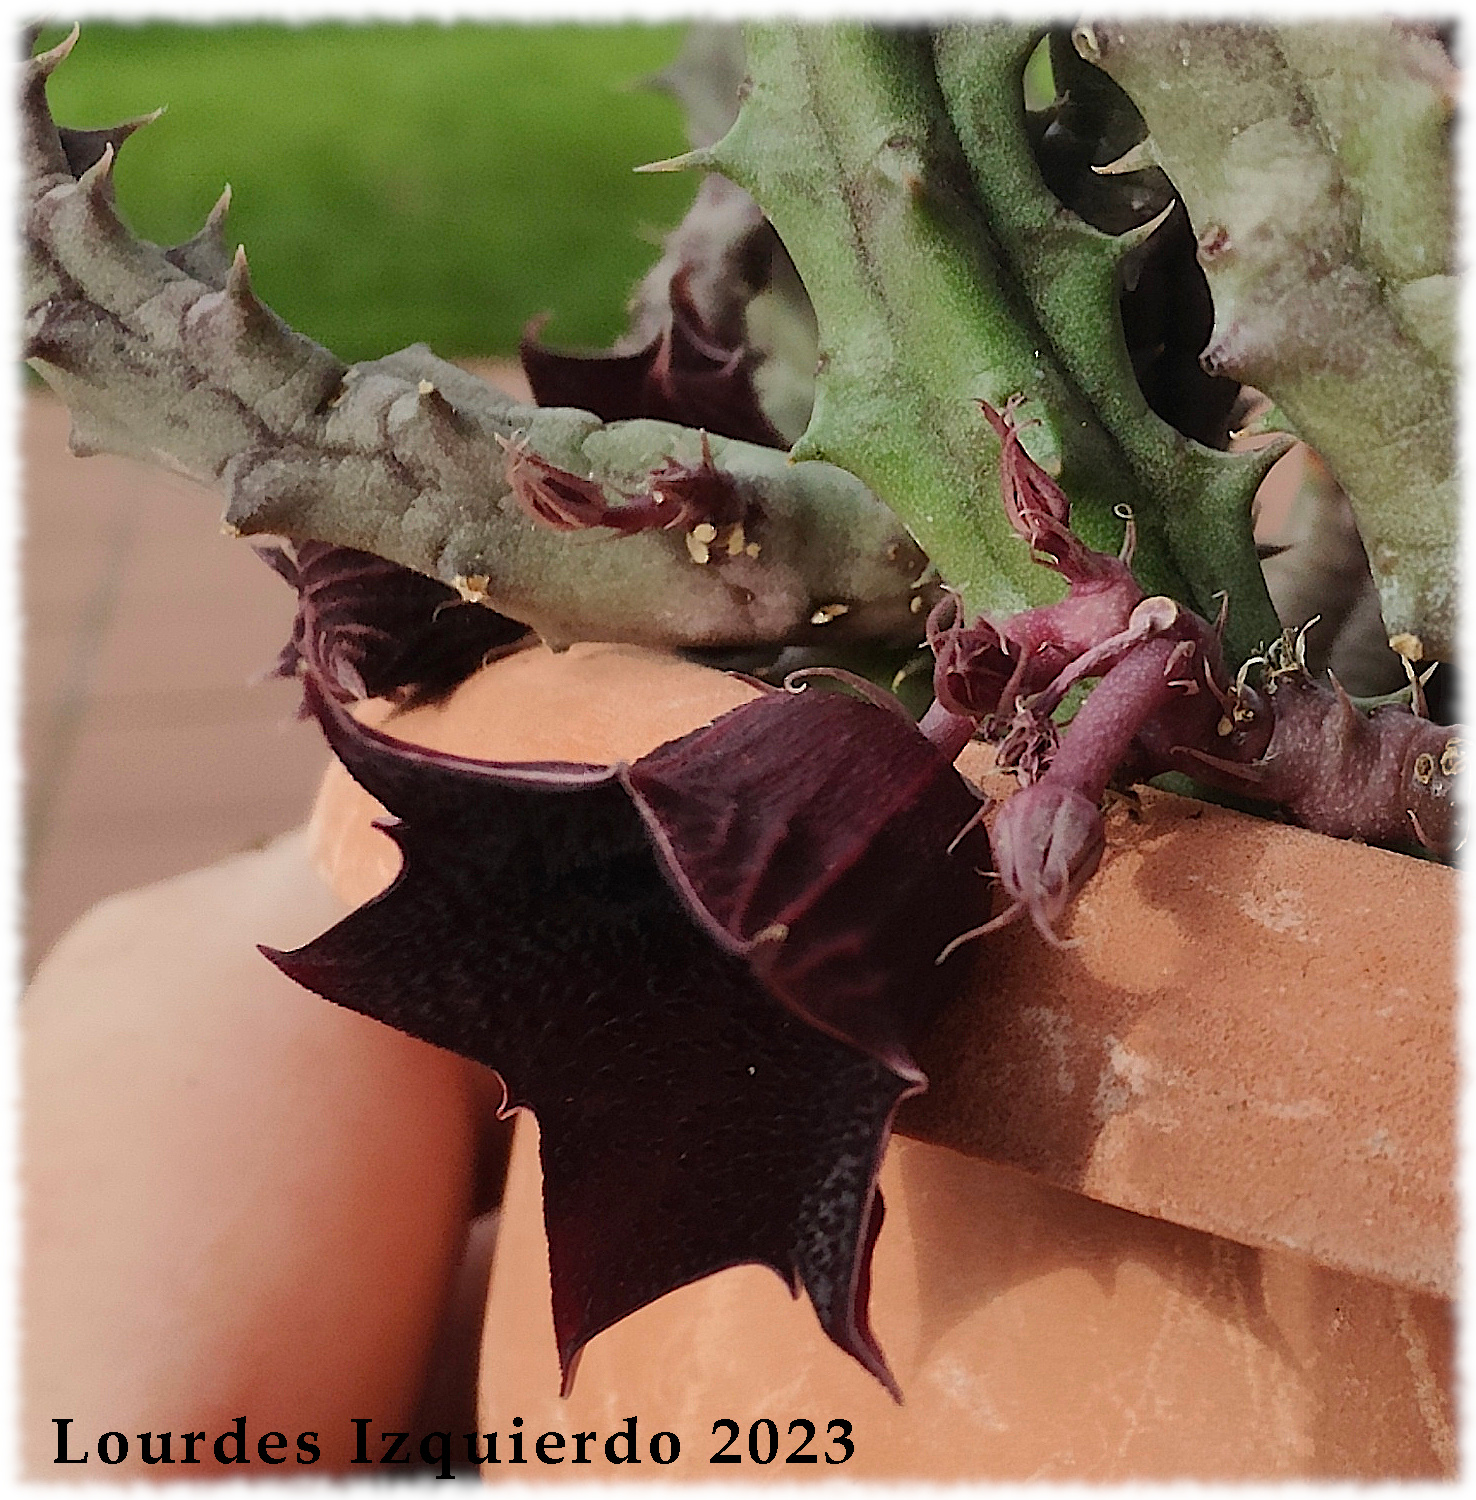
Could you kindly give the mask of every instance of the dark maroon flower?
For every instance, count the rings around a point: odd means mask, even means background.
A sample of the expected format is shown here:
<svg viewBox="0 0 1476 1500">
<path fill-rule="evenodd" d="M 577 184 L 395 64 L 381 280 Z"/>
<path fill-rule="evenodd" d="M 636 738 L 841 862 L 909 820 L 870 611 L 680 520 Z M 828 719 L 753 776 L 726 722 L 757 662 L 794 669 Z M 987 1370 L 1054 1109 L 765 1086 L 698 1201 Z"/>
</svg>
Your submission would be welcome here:
<svg viewBox="0 0 1476 1500">
<path fill-rule="evenodd" d="M 926 1083 L 908 1049 L 913 1036 L 964 983 L 968 960 L 939 954 L 988 914 L 987 850 L 972 789 L 906 717 L 836 691 L 771 692 L 628 766 L 477 763 L 406 745 L 358 723 L 308 679 L 308 699 L 344 766 L 400 820 L 386 827 L 405 859 L 392 887 L 299 952 L 267 954 L 288 975 L 326 998 L 497 1069 L 511 1107 L 529 1107 L 539 1120 L 556 1331 L 566 1390 L 580 1349 L 599 1332 L 669 1290 L 738 1262 L 766 1263 L 810 1299 L 828 1337 L 897 1393 L 867 1320 L 868 1269 L 883 1210 L 875 1179 L 897 1104 Z"/>
<path fill-rule="evenodd" d="M 291 639 L 279 655 L 275 675 L 293 677 L 306 667 L 316 674 L 332 695 L 343 701 L 385 696 L 406 707 L 438 701 L 482 666 L 521 647 L 529 638 L 528 628 L 482 605 L 467 601 L 448 585 L 369 553 L 314 541 L 296 542 L 291 552 L 281 547 L 257 547 L 258 554 L 298 592 L 298 608 Z"/>
<path fill-rule="evenodd" d="M 520 345 L 520 359 L 539 406 L 572 406 L 592 412 L 606 422 L 647 416 L 770 447 L 788 446 L 762 410 L 751 376 L 756 356 L 732 331 L 706 325 L 688 289 L 692 269 L 684 266 L 671 277 L 669 316 L 664 327 L 643 348 L 630 352 L 571 353 L 549 349 L 538 342 L 539 323 L 528 326 Z"/>
</svg>

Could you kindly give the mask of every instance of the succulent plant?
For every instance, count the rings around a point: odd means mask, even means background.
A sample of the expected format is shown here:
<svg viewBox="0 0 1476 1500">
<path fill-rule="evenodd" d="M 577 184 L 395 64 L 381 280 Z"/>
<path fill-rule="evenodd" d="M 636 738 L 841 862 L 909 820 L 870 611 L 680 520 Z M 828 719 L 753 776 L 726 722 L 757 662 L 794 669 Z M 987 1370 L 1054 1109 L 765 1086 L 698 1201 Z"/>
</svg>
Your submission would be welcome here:
<svg viewBox="0 0 1476 1500">
<path fill-rule="evenodd" d="M 748 27 L 741 108 L 734 33 L 703 34 L 665 81 L 688 103 L 695 149 L 662 167 L 713 172 L 635 297 L 630 332 L 610 351 L 555 352 L 529 331 L 521 351 L 540 405 L 519 405 L 419 346 L 351 367 L 287 327 L 254 294 L 243 251 L 227 253 L 222 199 L 196 238 L 166 250 L 133 237 L 114 204 L 111 164 L 137 122 L 99 133 L 56 128 L 44 88 L 76 36 L 26 64 L 23 116 L 27 356 L 74 410 L 73 445 L 164 462 L 223 491 L 229 529 L 287 539 L 270 560 L 300 591 L 299 627 L 283 656 L 339 758 L 391 810 L 406 868 L 393 888 L 305 949 L 271 958 L 318 994 L 493 1066 L 541 1122 L 557 1333 L 566 1382 L 587 1339 L 672 1286 L 745 1258 L 770 1265 L 811 1299 L 826 1334 L 895 1391 L 865 1316 L 878 1164 L 898 1100 L 925 1083 L 908 1050 L 919 1028 L 963 986 L 962 944 L 1025 912 L 1046 937 L 1105 853 L 1102 798 L 1134 777 L 1186 772 L 1321 831 L 1449 853 L 1457 842 L 1458 734 L 1423 717 L 1422 683 L 1370 714 L 1310 672 L 1271 604 L 1253 531 L 1253 498 L 1286 439 L 1246 452 L 1226 448 L 1243 381 L 1273 398 L 1277 422 L 1313 443 L 1353 503 L 1395 646 L 1407 661 L 1450 656 L 1455 587 L 1448 61 L 1437 39 L 1401 24 L 1034 27 L 994 21 L 934 29 L 785 23 Z M 797 681 L 628 766 L 480 764 L 420 750 L 360 724 L 344 705 L 357 696 L 438 696 L 528 631 L 556 647 L 581 639 L 769 652 L 931 647 L 934 700 L 918 724 L 883 690 L 859 679 Z M 982 807 L 950 762 L 977 735 L 1021 781 L 984 836 Z M 1056 99 L 1028 108 L 1023 78 L 1052 64 Z M 653 1159 L 669 1169 L 659 1188 L 625 1189 Z M 990 915 L 990 851 L 1009 907 Z"/>
<path fill-rule="evenodd" d="M 752 87 L 729 135 L 686 159 L 732 176 L 761 202 L 784 239 L 817 310 L 821 348 L 814 413 L 794 452 L 841 463 L 886 497 L 969 608 L 1005 612 L 1045 600 L 1049 588 L 993 503 L 999 457 L 998 443 L 979 429 L 976 403 L 1025 395 L 1034 454 L 1071 493 L 1082 534 L 1099 546 L 1117 545 L 1129 507 L 1138 529 L 1137 569 L 1146 586 L 1207 608 L 1216 589 L 1231 593 L 1232 639 L 1247 649 L 1276 629 L 1251 539 L 1249 503 L 1275 451 L 1230 455 L 1184 439 L 1151 411 L 1136 382 L 1117 310 L 1119 270 L 1154 224 L 1113 237 L 1066 210 L 1045 185 L 1030 148 L 1020 76 L 1039 35 L 1029 27 L 990 24 L 923 32 L 852 26 L 754 28 L 749 34 Z"/>
<path fill-rule="evenodd" d="M 1379 19 L 1354 23 L 1272 25 L 1151 23 L 1078 26 L 1077 48 L 1130 92 L 1149 124 L 1151 156 L 1168 171 L 1189 209 L 1216 305 L 1215 331 L 1204 362 L 1271 395 L 1289 423 L 1331 466 L 1351 501 L 1379 588 L 1386 629 L 1409 657 L 1449 660 L 1454 649 L 1459 488 L 1455 467 L 1455 321 L 1457 294 L 1450 149 L 1456 74 L 1441 42 L 1429 29 Z"/>
</svg>

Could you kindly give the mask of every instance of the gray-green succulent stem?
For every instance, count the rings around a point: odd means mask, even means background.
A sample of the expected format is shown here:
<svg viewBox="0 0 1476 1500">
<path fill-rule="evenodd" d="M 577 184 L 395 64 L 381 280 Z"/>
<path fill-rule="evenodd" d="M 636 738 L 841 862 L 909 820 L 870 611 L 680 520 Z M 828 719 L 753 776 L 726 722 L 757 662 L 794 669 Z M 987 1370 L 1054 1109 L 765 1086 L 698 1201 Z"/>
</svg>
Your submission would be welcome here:
<svg viewBox="0 0 1476 1500">
<path fill-rule="evenodd" d="M 1064 209 L 1045 187 L 1028 152 L 1021 77 L 1037 32 L 1007 23 L 951 28 L 937 34 L 860 26 L 780 24 L 747 28 L 751 88 L 733 130 L 712 147 L 687 159 L 733 177 L 757 199 L 784 239 L 816 307 L 822 352 L 813 416 L 794 452 L 850 468 L 896 511 L 970 608 L 1002 614 L 1054 597 L 1054 584 L 1008 525 L 998 501 L 998 443 L 974 405 L 1025 393 L 1022 417 L 1039 419 L 1026 442 L 1072 497 L 1073 523 L 1095 547 L 1109 547 L 1122 532 L 1124 507 L 1133 511 L 1140 541 L 1135 566 L 1145 586 L 1213 615 L 1219 589 L 1230 593 L 1229 651 L 1244 655 L 1279 631 L 1254 555 L 1250 500 L 1274 453 L 1229 456 L 1188 442 L 1150 413 L 1133 376 L 1117 310 L 1117 268 L 1144 235 L 1104 236 Z"/>
<path fill-rule="evenodd" d="M 1215 300 L 1217 324 L 1205 361 L 1271 395 L 1295 429 L 1329 464 L 1353 506 L 1379 592 L 1387 632 L 1406 656 L 1447 659 L 1454 648 L 1459 490 L 1455 464 L 1455 305 L 1449 131 L 1453 108 L 1453 71 L 1437 41 L 1397 22 L 1367 22 L 1279 26 L 1148 22 L 1078 27 L 1077 49 L 1126 89 L 1149 125 L 1152 150 L 1186 201 Z"/>
<path fill-rule="evenodd" d="M 531 519 L 511 495 L 504 443 L 521 443 L 558 467 L 598 480 L 616 505 L 669 461 L 696 466 L 704 453 L 701 433 L 653 420 L 603 423 L 587 412 L 522 406 L 420 346 L 352 367 L 285 325 L 253 292 L 243 251 L 230 256 L 222 234 L 228 193 L 193 240 L 168 250 L 135 237 L 120 220 L 113 201 L 112 160 L 132 126 L 101 132 L 58 131 L 46 105 L 45 80 L 71 49 L 74 35 L 26 64 L 23 81 L 25 335 L 29 360 L 72 407 L 74 450 L 115 452 L 162 464 L 225 493 L 228 529 L 358 547 L 435 577 L 535 629 L 554 646 L 585 638 L 682 647 L 859 640 L 914 644 L 936 587 L 923 581 L 927 560 L 896 519 L 850 472 L 823 463 L 791 463 L 783 453 L 713 437 L 711 461 L 737 483 L 758 518 L 747 549 L 711 549 L 679 528 L 618 537 L 608 529 L 560 532 Z"/>
</svg>

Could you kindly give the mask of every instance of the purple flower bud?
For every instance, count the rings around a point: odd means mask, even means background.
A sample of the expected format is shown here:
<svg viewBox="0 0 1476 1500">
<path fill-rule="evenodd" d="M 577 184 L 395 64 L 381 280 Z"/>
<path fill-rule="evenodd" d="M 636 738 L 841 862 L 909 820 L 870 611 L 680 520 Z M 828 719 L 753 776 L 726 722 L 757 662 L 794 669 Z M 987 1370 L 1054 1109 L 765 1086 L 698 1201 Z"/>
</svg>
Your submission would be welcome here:
<svg viewBox="0 0 1476 1500">
<path fill-rule="evenodd" d="M 1106 842 L 1102 815 L 1096 803 L 1075 789 L 1048 780 L 1023 789 L 1006 801 L 994 823 L 990 839 L 1001 884 L 1015 904 L 1027 910 L 1043 936 L 1055 944 L 1054 925 L 1098 866 Z"/>
<path fill-rule="evenodd" d="M 1057 540 L 1061 532 L 1066 531 L 1070 513 L 1069 500 L 1058 484 L 1026 453 L 1020 438 L 1021 425 L 1016 422 L 1014 413 L 1025 397 L 1018 394 L 1008 399 L 1002 413 L 985 400 L 979 400 L 979 407 L 1002 442 L 1001 473 L 1005 509 L 1012 526 L 1035 546 L 1044 546 Z M 1039 425 L 1032 421 L 1024 426 Z"/>
<path fill-rule="evenodd" d="M 1018 676 L 1019 652 L 987 619 L 980 619 L 971 626 L 964 625 L 962 603 L 952 592 L 943 596 L 930 615 L 927 624 L 927 641 L 935 656 L 934 691 L 937 701 L 951 713 L 967 716 L 978 722 L 990 718 L 1002 706 L 1008 685 Z"/>
<path fill-rule="evenodd" d="M 522 438 L 506 439 L 497 434 L 496 440 L 506 453 L 506 477 L 513 499 L 532 520 L 557 531 L 583 530 L 599 527 L 621 528 L 620 507 L 611 503 L 599 482 L 561 469 L 530 449 Z M 643 518 L 637 530 L 651 529 L 649 523 Z"/>
<path fill-rule="evenodd" d="M 1077 538 L 1070 528 L 1070 501 L 1060 486 L 1026 451 L 1020 439 L 1021 425 L 1016 422 L 1013 413 L 1024 397 L 1012 396 L 1001 413 L 981 399 L 979 407 L 1002 441 L 1001 466 L 1002 500 L 1012 527 L 1070 583 L 1132 581 L 1125 560 L 1095 551 Z"/>
<path fill-rule="evenodd" d="M 558 532 L 607 528 L 623 536 L 682 528 L 690 533 L 702 525 L 730 532 L 715 560 L 744 555 L 756 529 L 762 529 L 762 508 L 744 492 L 738 481 L 713 463 L 708 435 L 701 434 L 701 460 L 695 464 L 669 459 L 649 474 L 644 492 L 613 501 L 599 482 L 561 469 L 529 448 L 523 440 L 496 438 L 506 453 L 506 474 L 512 497 L 531 519 Z"/>
</svg>

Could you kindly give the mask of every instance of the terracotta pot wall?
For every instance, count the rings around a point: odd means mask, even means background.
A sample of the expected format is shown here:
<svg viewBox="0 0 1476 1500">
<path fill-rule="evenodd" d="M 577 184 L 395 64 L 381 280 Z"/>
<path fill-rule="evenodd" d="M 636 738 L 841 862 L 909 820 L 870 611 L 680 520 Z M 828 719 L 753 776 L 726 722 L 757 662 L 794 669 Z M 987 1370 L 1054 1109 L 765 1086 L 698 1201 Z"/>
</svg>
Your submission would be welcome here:
<svg viewBox="0 0 1476 1500">
<path fill-rule="evenodd" d="M 1053 949 L 1023 923 L 988 946 L 974 990 L 937 1024 L 918 1051 L 934 1086 L 905 1113 L 904 1131 L 1032 1172 L 1103 1200 L 1261 1246 L 1296 1249 L 1324 1263 L 1449 1298 L 1456 1289 L 1455 1108 L 1457 1077 L 1454 871 L 1143 788 L 1139 808 L 1120 804 L 1109 816 L 1109 855 L 1062 925 L 1069 947 Z"/>
<path fill-rule="evenodd" d="M 807 1471 L 787 1466 L 714 1468 L 707 1461 L 725 1439 L 712 1431 L 719 1417 L 738 1422 L 742 1455 L 750 1423 L 768 1417 L 784 1432 L 793 1418 L 850 1421 L 856 1455 L 834 1474 L 870 1479 L 1022 1479 L 1436 1477 L 1453 1468 L 1449 1307 L 1438 1301 L 1118 1209 L 947 1149 L 894 1138 L 880 1179 L 888 1214 L 875 1257 L 872 1322 L 906 1397 L 902 1407 L 819 1333 L 812 1311 L 764 1267 L 739 1267 L 676 1291 L 597 1337 L 583 1353 L 571 1396 L 560 1400 L 534 1127 L 520 1120 L 483 1334 L 480 1429 L 507 1433 L 518 1416 L 526 1432 L 596 1430 L 602 1440 L 634 1412 L 646 1443 L 658 1427 L 679 1434 L 684 1456 L 670 1477 L 793 1480 Z M 503 1476 L 574 1480 L 610 1470 L 535 1466 Z M 665 1472 L 648 1460 L 618 1471 L 620 1478 L 660 1480 Z"/>
</svg>

